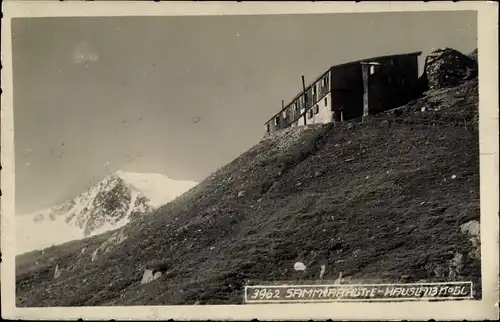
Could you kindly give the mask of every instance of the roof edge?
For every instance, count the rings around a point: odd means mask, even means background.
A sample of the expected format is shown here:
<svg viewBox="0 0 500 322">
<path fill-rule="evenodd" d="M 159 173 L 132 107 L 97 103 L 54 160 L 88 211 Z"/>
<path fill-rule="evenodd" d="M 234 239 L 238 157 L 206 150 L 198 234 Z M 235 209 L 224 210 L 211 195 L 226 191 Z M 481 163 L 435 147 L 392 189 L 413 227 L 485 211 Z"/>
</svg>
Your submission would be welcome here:
<svg viewBox="0 0 500 322">
<path fill-rule="evenodd" d="M 408 56 L 419 56 L 424 52 L 420 51 L 415 51 L 417 52 L 412 52 L 396 54 L 391 54 L 373 57 L 361 59 L 354 61 L 344 63 L 336 65 L 331 66 L 330 69 L 342 67 L 350 65 L 355 64 L 372 61 L 377 60 L 385 59 L 393 57 Z"/>
</svg>

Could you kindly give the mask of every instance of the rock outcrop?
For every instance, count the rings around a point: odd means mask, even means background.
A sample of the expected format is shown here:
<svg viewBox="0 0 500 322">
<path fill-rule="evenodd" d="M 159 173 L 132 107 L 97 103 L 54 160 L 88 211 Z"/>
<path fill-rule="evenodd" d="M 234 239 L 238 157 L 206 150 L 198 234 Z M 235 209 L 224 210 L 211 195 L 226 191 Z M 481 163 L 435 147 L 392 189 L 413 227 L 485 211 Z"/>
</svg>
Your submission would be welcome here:
<svg viewBox="0 0 500 322">
<path fill-rule="evenodd" d="M 91 261 L 95 261 L 97 258 L 99 254 L 104 254 L 110 251 L 116 246 L 120 244 L 128 238 L 125 234 L 124 230 L 122 228 L 122 230 L 115 233 L 107 240 L 103 243 L 93 252 L 91 257 Z"/>
<path fill-rule="evenodd" d="M 145 269 L 141 282 L 141 284 L 147 284 L 157 279 L 162 276 L 162 272 L 158 271 L 155 272 L 154 270 L 150 269 Z"/>
<path fill-rule="evenodd" d="M 143 276 L 141 282 L 141 284 L 146 284 L 151 282 L 159 278 L 169 269 L 171 265 L 171 261 L 163 261 L 159 262 L 153 262 L 146 265 Z"/>
<path fill-rule="evenodd" d="M 474 59 L 465 55 L 454 49 L 448 48 L 434 50 L 426 57 L 424 71 L 423 80 L 426 84 L 427 90 L 434 90 L 456 86 L 477 76 L 477 65 Z"/>
</svg>

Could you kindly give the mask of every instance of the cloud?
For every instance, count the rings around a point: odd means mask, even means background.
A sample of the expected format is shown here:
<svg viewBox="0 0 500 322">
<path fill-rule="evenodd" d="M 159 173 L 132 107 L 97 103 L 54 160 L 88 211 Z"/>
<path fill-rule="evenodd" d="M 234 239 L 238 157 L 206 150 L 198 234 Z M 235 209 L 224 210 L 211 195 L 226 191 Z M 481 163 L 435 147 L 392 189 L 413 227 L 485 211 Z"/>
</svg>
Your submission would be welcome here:
<svg viewBox="0 0 500 322">
<path fill-rule="evenodd" d="M 72 61 L 76 64 L 78 64 L 86 62 L 94 62 L 98 60 L 99 59 L 99 55 L 93 50 L 88 42 L 84 41 L 81 41 L 83 42 L 78 43 L 73 50 L 72 57 Z"/>
</svg>

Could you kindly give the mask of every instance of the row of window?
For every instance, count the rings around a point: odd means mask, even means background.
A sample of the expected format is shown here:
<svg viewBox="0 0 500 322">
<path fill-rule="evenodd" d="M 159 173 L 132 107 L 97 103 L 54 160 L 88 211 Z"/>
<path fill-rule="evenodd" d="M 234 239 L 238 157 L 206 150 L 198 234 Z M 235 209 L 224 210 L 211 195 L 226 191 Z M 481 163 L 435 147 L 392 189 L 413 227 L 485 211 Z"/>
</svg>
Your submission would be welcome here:
<svg viewBox="0 0 500 322">
<path fill-rule="evenodd" d="M 311 119 L 313 116 L 314 115 L 319 113 L 319 107 L 317 103 L 314 107 L 308 110 L 307 117 L 309 119 Z"/>
<path fill-rule="evenodd" d="M 289 107 L 293 107 L 296 113 L 300 113 L 305 109 L 306 103 L 310 102 L 309 96 L 312 91 L 312 96 L 313 100 L 316 100 L 319 90 L 319 95 L 326 94 L 329 90 L 329 75 L 327 74 L 320 80 L 311 86 L 311 88 L 294 102 Z M 312 118 L 315 113 L 316 115 L 319 111 L 319 106 L 316 104 L 314 107 L 308 110 L 307 115 L 308 118 Z M 274 122 L 275 126 L 280 126 L 280 117 L 279 115 L 275 117 Z M 370 68 L 370 74 L 375 74 L 377 70 L 376 66 L 372 65 Z M 404 87 L 405 83 L 405 80 L 406 79 L 402 78 L 395 81 Z M 389 60 L 389 66 L 394 67 L 397 63 L 394 59 Z M 389 76 L 387 80 L 389 84 L 393 84 L 393 79 Z M 324 101 L 324 105 L 327 106 L 329 102 L 325 96 Z M 283 120 L 286 122 L 288 118 L 286 114 L 283 116 Z M 297 122 L 293 123 L 297 125 Z M 269 129 L 269 123 L 268 125 L 268 131 Z"/>
<path fill-rule="evenodd" d="M 318 88 L 319 88 L 324 91 L 324 89 L 328 89 L 329 83 L 329 75 L 327 75 L 323 77 L 323 79 L 319 82 L 315 83 L 312 87 L 313 96 L 316 96 L 318 92 Z M 321 87 L 320 85 L 321 83 Z"/>
<path fill-rule="evenodd" d="M 306 103 L 310 103 L 310 94 L 314 102 L 316 100 L 318 95 L 324 96 L 329 90 L 329 75 L 325 75 L 321 80 L 312 85 L 312 87 L 302 96 L 301 96 L 294 102 L 292 104 L 296 111 L 299 111 L 300 109 L 305 107 Z"/>
<path fill-rule="evenodd" d="M 318 87 L 321 92 L 328 91 L 329 79 L 327 75 L 318 82 L 312 86 L 313 97 L 317 96 Z M 304 109 L 304 96 L 302 96 L 294 102 L 289 106 L 292 106 L 297 114 L 303 114 L 301 113 Z M 317 114 L 319 111 L 319 106 L 316 104 L 314 107 L 308 110 L 308 118 L 312 118 L 312 114 Z M 279 127 L 281 119 L 280 115 L 275 116 L 274 121 L 274 126 Z M 283 121 L 286 122 L 288 118 L 288 116 L 285 111 L 282 116 Z M 328 100 L 326 96 L 323 101 L 325 106 L 329 105 L 328 104 Z M 267 130 L 270 131 L 270 124 L 267 125 Z M 307 92 L 305 96 L 307 100 Z"/>
<path fill-rule="evenodd" d="M 314 107 L 309 109 L 307 113 L 307 118 L 309 119 L 313 117 L 313 115 L 318 114 L 319 112 L 319 106 L 317 103 Z M 327 107 L 328 105 L 328 97 L 325 97 L 323 101 L 324 102 L 324 106 Z"/>
</svg>

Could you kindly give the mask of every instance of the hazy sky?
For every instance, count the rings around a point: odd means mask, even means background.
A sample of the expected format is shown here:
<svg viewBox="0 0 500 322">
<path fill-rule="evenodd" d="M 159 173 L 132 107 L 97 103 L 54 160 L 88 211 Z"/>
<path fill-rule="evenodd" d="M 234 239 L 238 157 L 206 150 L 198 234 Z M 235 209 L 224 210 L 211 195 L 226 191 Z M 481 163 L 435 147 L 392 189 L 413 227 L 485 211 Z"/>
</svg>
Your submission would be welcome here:
<svg viewBox="0 0 500 322">
<path fill-rule="evenodd" d="M 258 142 L 264 131 L 264 122 L 280 109 L 282 99 L 288 102 L 301 88 L 301 74 L 309 81 L 332 65 L 368 57 L 400 52 L 423 51 L 420 63 L 430 51 L 442 47 L 452 47 L 467 54 L 477 47 L 477 17 L 475 12 L 414 12 L 400 13 L 247 16 L 51 18 L 13 18 L 14 115 L 16 158 L 16 204 L 18 213 L 48 206 L 74 196 L 115 170 L 162 173 L 176 179 L 201 180 Z"/>
</svg>

